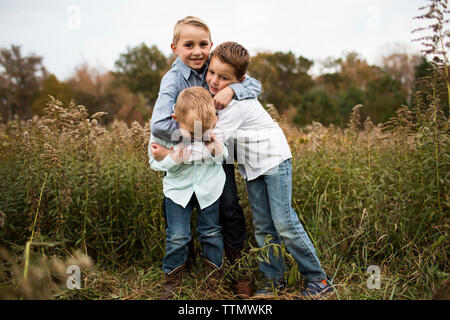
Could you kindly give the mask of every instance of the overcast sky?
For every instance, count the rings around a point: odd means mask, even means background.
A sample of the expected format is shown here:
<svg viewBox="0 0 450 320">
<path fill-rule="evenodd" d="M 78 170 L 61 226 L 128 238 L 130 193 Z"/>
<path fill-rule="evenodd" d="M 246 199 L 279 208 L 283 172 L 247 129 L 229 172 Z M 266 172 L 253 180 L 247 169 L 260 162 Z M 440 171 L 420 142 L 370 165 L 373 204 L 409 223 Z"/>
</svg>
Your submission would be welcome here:
<svg viewBox="0 0 450 320">
<path fill-rule="evenodd" d="M 43 57 L 46 68 L 62 80 L 72 75 L 76 66 L 86 61 L 92 66 L 111 71 L 120 54 L 126 51 L 127 46 L 135 46 L 143 42 L 149 46 L 156 45 L 164 54 L 169 55 L 173 28 L 176 21 L 188 15 L 201 17 L 211 28 L 214 45 L 231 40 L 241 43 L 253 54 L 263 50 L 291 52 L 316 61 L 316 72 L 321 58 L 342 56 L 343 52 L 356 51 L 371 63 L 378 63 L 377 59 L 396 43 L 400 43 L 412 52 L 419 52 L 418 44 L 410 43 L 414 36 L 410 32 L 419 25 L 413 18 L 419 13 L 418 8 L 427 3 L 423 0 L 254 0 L 199 0 L 195 1 L 177 0 L 38 0 L 0 0 L 0 47 L 8 47 L 12 44 L 21 45 L 23 54 L 34 53 Z"/>
</svg>

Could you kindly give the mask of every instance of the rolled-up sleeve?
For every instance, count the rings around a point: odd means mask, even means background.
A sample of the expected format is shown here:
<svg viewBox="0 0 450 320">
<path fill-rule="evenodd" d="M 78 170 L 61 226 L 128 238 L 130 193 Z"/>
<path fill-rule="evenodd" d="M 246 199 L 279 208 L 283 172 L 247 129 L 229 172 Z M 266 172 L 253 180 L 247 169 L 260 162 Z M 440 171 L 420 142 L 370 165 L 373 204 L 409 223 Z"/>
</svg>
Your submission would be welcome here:
<svg viewBox="0 0 450 320">
<path fill-rule="evenodd" d="M 151 168 L 156 171 L 168 171 L 177 166 L 178 166 L 171 157 L 169 153 L 164 159 L 160 161 L 156 161 L 153 157 L 150 157 L 150 162 L 149 160 L 150 166 Z"/>
<path fill-rule="evenodd" d="M 170 143 L 166 142 L 152 134 L 148 145 L 148 149 L 149 163 L 151 168 L 156 171 L 167 171 L 178 165 L 173 161 L 169 153 L 163 160 L 159 161 L 155 160 L 152 155 L 150 150 L 151 146 L 152 143 L 156 143 L 166 148 L 170 149 L 171 146 Z"/>
</svg>

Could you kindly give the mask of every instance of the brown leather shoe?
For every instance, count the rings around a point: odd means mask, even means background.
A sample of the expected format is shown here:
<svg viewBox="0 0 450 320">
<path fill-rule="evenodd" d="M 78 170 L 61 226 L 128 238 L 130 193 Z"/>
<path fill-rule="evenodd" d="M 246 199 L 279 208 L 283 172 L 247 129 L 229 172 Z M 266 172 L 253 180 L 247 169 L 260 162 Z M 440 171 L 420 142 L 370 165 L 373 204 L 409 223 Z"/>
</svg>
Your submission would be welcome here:
<svg viewBox="0 0 450 320">
<path fill-rule="evenodd" d="M 252 296 L 254 292 L 254 290 L 252 286 L 252 282 L 247 277 L 243 277 L 243 278 L 233 285 L 236 295 L 242 299 L 246 299 Z M 224 249 L 225 255 L 232 266 L 238 259 L 242 258 L 241 250 L 240 248 L 236 248 L 230 245 L 228 242 L 224 241 Z"/>
<path fill-rule="evenodd" d="M 214 264 L 205 258 L 204 257 L 205 269 L 205 273 L 206 281 L 205 285 L 207 289 L 213 291 L 217 290 L 222 278 L 222 270 L 221 268 L 217 268 Z"/>
<path fill-rule="evenodd" d="M 242 299 L 247 299 L 254 295 L 254 290 L 252 284 L 252 283 L 249 279 L 245 278 L 243 278 L 235 284 L 234 283 L 234 288 L 237 296 Z"/>
<path fill-rule="evenodd" d="M 176 291 L 181 291 L 181 287 L 185 271 L 185 264 L 182 265 L 178 267 L 168 274 L 164 274 L 165 280 L 165 282 L 163 287 L 163 291 L 160 297 L 160 299 L 165 300 L 171 299 Z"/>
</svg>

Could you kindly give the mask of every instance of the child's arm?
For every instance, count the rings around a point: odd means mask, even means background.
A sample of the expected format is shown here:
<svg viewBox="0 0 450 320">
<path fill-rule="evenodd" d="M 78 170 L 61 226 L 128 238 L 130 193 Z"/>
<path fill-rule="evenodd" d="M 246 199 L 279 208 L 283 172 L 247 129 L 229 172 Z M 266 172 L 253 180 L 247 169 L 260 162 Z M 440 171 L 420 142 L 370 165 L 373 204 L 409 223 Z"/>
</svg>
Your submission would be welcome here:
<svg viewBox="0 0 450 320">
<path fill-rule="evenodd" d="M 175 167 L 189 162 L 189 159 L 191 152 L 181 145 L 176 149 L 168 149 L 164 147 L 160 147 L 168 151 L 167 155 L 159 161 L 154 158 L 155 157 L 150 156 L 150 165 L 153 170 L 158 171 L 169 171 Z"/>
<path fill-rule="evenodd" d="M 175 73 L 168 72 L 163 78 L 162 77 L 158 98 L 155 104 L 151 120 L 151 131 L 154 136 L 170 143 L 172 134 L 177 128 L 177 123 L 172 119 L 173 108 L 179 93 L 179 85 Z"/>
<path fill-rule="evenodd" d="M 152 169 L 156 171 L 166 171 L 170 170 L 179 165 L 187 162 L 190 155 L 190 151 L 186 150 L 181 144 L 176 148 L 170 147 L 168 143 L 156 137 L 152 133 L 148 148 L 149 163 Z M 156 149 L 159 152 L 154 156 L 153 154 Z"/>
<path fill-rule="evenodd" d="M 151 155 L 150 148 L 149 149 L 149 163 L 151 168 L 156 171 L 167 171 L 175 167 L 176 165 L 175 161 L 168 155 L 165 157 L 160 161 L 158 161 Z"/>
<path fill-rule="evenodd" d="M 149 153 L 150 151 L 151 156 L 157 161 L 161 161 L 168 155 L 169 155 L 172 150 L 173 149 L 166 148 L 156 143 L 151 143 Z"/>
<path fill-rule="evenodd" d="M 219 119 L 216 124 L 213 132 L 217 140 L 225 142 L 229 140 L 241 126 L 244 121 L 247 117 L 249 113 L 248 108 L 246 103 L 239 102 L 235 102 L 229 106 L 225 109 L 219 111 Z"/>
<path fill-rule="evenodd" d="M 225 146 L 222 142 L 216 139 L 212 134 L 210 142 L 206 142 L 200 152 L 197 148 L 196 156 L 194 156 L 194 159 L 189 159 L 191 154 L 189 150 L 186 150 L 186 153 L 182 154 L 183 163 L 194 161 L 198 161 L 213 162 L 217 163 L 223 161 L 228 155 L 228 151 Z M 171 149 L 165 147 L 154 143 L 150 146 L 149 152 L 154 159 L 158 161 L 162 161 L 169 155 L 174 156 L 173 148 Z M 172 159 L 176 162 L 178 160 Z"/>
<path fill-rule="evenodd" d="M 222 109 L 228 105 L 235 96 L 237 100 L 241 100 L 251 98 L 257 98 L 261 93 L 261 83 L 257 80 L 247 75 L 245 75 L 243 82 L 239 82 L 231 84 L 220 91 L 214 96 L 214 102 L 217 109 Z"/>
</svg>

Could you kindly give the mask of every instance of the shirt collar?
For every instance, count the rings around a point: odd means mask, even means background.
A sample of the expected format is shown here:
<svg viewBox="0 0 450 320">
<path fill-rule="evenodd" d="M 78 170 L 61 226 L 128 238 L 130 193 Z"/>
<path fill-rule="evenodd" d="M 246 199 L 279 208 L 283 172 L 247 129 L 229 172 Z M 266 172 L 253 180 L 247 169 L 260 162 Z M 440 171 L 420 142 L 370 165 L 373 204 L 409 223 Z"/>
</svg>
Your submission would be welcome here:
<svg viewBox="0 0 450 320">
<path fill-rule="evenodd" d="M 180 58 L 178 56 L 173 64 L 174 67 L 176 65 L 183 76 L 187 81 L 191 74 L 192 73 L 196 74 L 201 77 L 204 76 L 205 72 L 206 71 L 208 67 L 209 61 L 206 62 L 205 70 L 202 75 L 200 75 L 185 64 Z"/>
</svg>

